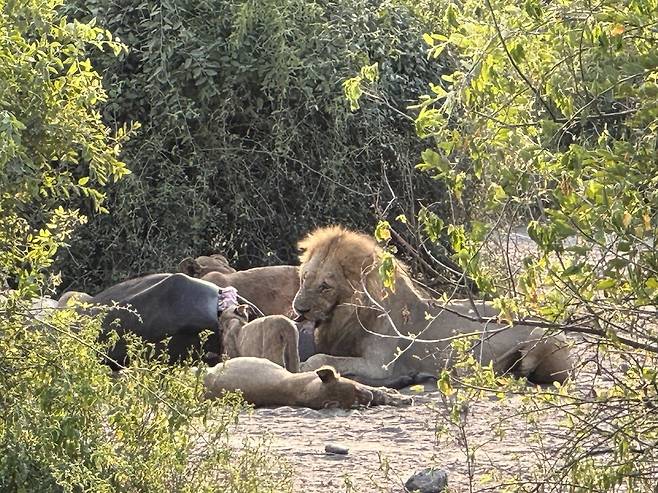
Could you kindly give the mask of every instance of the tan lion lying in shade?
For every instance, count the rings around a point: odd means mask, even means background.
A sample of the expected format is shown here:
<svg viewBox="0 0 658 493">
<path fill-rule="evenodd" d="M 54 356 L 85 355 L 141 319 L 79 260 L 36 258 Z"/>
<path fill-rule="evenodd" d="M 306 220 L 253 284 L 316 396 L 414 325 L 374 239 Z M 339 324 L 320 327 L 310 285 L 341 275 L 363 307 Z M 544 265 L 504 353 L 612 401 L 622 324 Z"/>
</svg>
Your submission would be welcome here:
<svg viewBox="0 0 658 493">
<path fill-rule="evenodd" d="M 219 318 L 219 324 L 222 341 L 223 352 L 230 358 L 245 356 L 265 358 L 295 373 L 299 372 L 300 360 L 298 349 L 298 331 L 293 321 L 281 315 L 273 315 L 257 319 L 249 322 L 248 312 L 250 308 L 246 305 L 237 305 L 224 309 Z"/>
<path fill-rule="evenodd" d="M 63 308 L 72 305 L 76 302 L 88 303 L 92 298 L 89 294 L 83 292 L 75 291 L 67 291 L 60 297 L 57 303 L 58 308 Z"/>
<path fill-rule="evenodd" d="M 178 268 L 180 272 L 211 282 L 220 287 L 232 286 L 236 288 L 240 296 L 258 308 L 265 315 L 292 315 L 292 301 L 299 287 L 299 278 L 298 267 L 289 265 L 282 265 L 252 268 L 244 271 L 236 271 L 228 265 L 225 257 L 217 254 L 210 257 L 204 256 L 194 259 L 187 257 L 181 261 Z"/>
<path fill-rule="evenodd" d="M 360 406 L 389 405 L 396 406 L 411 405 L 412 399 L 390 389 L 369 387 L 340 376 L 332 367 L 323 367 L 316 370 L 302 373 L 292 373 L 267 359 L 250 357 L 240 357 L 226 361 L 206 370 L 204 378 L 205 398 L 213 398 L 221 396 L 224 391 L 241 391 L 245 401 L 256 406 L 295 406 L 315 409 L 334 408 L 348 409 Z"/>
<path fill-rule="evenodd" d="M 179 272 L 182 272 L 192 277 L 201 278 L 211 272 L 219 272 L 225 274 L 235 273 L 237 270 L 230 266 L 227 258 L 221 254 L 213 254 L 209 256 L 200 256 L 193 259 L 189 257 L 184 258 L 179 264 Z"/>
</svg>

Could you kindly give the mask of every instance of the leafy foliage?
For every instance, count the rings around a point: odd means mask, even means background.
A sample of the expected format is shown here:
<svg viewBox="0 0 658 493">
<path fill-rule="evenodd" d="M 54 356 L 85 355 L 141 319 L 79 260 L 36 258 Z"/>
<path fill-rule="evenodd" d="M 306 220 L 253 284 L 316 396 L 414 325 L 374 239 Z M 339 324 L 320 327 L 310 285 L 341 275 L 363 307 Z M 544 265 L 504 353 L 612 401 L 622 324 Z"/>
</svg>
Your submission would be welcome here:
<svg viewBox="0 0 658 493">
<path fill-rule="evenodd" d="M 99 75 L 94 71 L 85 55 L 87 46 L 119 54 L 124 48 L 108 32 L 90 23 L 68 22 L 55 13 L 55 8 L 61 1 L 39 2 L 29 1 L 5 5 L 0 14 L 2 55 L 0 62 L 2 89 L 0 97 L 0 213 L 3 218 L 0 234 L 0 267 L 2 274 L 16 279 L 21 288 L 35 288 L 35 281 L 42 278 L 42 269 L 51 265 L 54 252 L 61 243 L 69 238 L 74 225 L 85 221 L 78 211 L 65 209 L 60 206 L 62 197 L 74 195 L 88 197 L 90 205 L 96 211 L 103 210 L 104 194 L 100 187 L 127 174 L 126 166 L 118 160 L 119 146 L 126 133 L 122 126 L 113 134 L 103 125 L 95 106 L 106 99 Z"/>
<path fill-rule="evenodd" d="M 167 363 L 144 359 L 148 348 L 134 340 L 131 369 L 115 376 L 98 361 L 107 348 L 97 344 L 99 323 L 66 311 L 54 314 L 36 325 L 32 317 L 16 311 L 4 322 L 0 348 L 2 373 L 0 402 L 3 412 L 0 422 L 0 490 L 5 491 L 31 491 L 54 492 L 66 491 L 133 492 L 216 492 L 286 491 L 290 489 L 288 467 L 272 460 L 266 445 L 259 439 L 234 450 L 229 443 L 229 430 L 238 418 L 240 399 L 233 394 L 219 401 L 204 401 L 199 398 L 203 391 L 201 379 L 189 368 L 171 368 Z M 74 334 L 71 326 L 80 328 Z"/>
<path fill-rule="evenodd" d="M 594 362 L 598 369 L 588 393 L 574 387 L 564 388 L 548 397 L 539 393 L 531 398 L 529 408 L 564 414 L 565 440 L 556 467 L 540 469 L 526 491 L 570 485 L 568 491 L 617 491 L 622 485 L 630 491 L 654 491 L 656 434 L 655 407 L 657 398 L 658 329 L 655 314 L 658 290 L 657 216 L 658 208 L 657 99 L 658 58 L 654 47 L 658 39 L 655 15 L 658 6 L 654 0 L 584 2 L 579 0 L 506 2 L 490 0 L 450 3 L 442 18 L 427 13 L 436 22 L 435 31 L 424 36 L 433 56 L 449 51 L 459 58 L 455 72 L 442 76 L 417 105 L 416 128 L 419 136 L 432 141 L 417 168 L 449 183 L 452 200 L 472 208 L 467 226 L 424 221 L 429 237 L 450 236 L 456 259 L 484 292 L 494 296 L 504 319 L 517 319 L 530 315 L 545 322 L 547 327 L 575 332 L 574 340 L 590 344 L 584 364 Z M 520 220 L 537 247 L 514 257 L 509 247 Z M 469 382 L 473 389 L 495 388 L 497 383 Z M 519 482 L 510 490 L 525 491 Z"/>
<path fill-rule="evenodd" d="M 239 266 L 296 262 L 295 241 L 314 226 L 334 221 L 360 228 L 374 226 L 376 213 L 384 214 L 385 202 L 395 198 L 397 211 L 413 217 L 419 197 L 434 201 L 443 194 L 443 186 L 430 178 L 412 180 L 414 158 L 420 148 L 403 108 L 424 91 L 426 81 L 443 67 L 425 58 L 421 35 L 423 27 L 407 8 L 396 2 L 368 0 L 348 1 L 339 0 L 197 1 L 147 1 L 127 10 L 122 3 L 105 0 L 83 1 L 68 10 L 79 19 L 98 18 L 131 48 L 118 62 L 113 58 L 100 58 L 111 100 L 105 107 L 104 116 L 111 126 L 135 120 L 143 124 L 140 132 L 125 148 L 123 156 L 134 174 L 114 188 L 110 200 L 112 215 L 94 218 L 84 232 L 72 242 L 71 257 L 60 260 L 68 285 L 89 290 L 147 271 L 173 269 L 182 256 L 222 250 Z M 341 82 L 363 64 L 378 67 L 382 99 L 352 115 L 343 98 Z"/>
<path fill-rule="evenodd" d="M 443 49 L 446 45 L 461 51 L 463 66 L 442 80 L 443 87 L 421 103 L 417 123 L 422 135 L 434 137 L 438 146 L 425 152 L 420 167 L 449 181 L 457 199 L 465 181 L 484 190 L 482 205 L 494 214 L 505 208 L 508 218 L 522 214 L 531 220 L 527 231 L 543 253 L 532 266 L 554 273 L 543 279 L 523 277 L 520 286 L 506 286 L 530 293 L 536 285 L 555 285 L 541 299 L 576 291 L 585 302 L 596 298 L 626 303 L 635 308 L 655 301 L 654 279 L 658 260 L 652 247 L 656 234 L 656 132 L 655 119 L 658 109 L 655 98 L 647 96 L 656 84 L 656 57 L 651 47 L 656 38 L 651 21 L 655 6 L 650 2 L 630 2 L 622 8 L 604 3 L 594 9 L 573 1 L 546 7 L 528 1 L 522 5 L 500 8 L 494 3 L 479 11 L 469 4 L 449 23 L 450 31 L 437 42 L 432 38 L 433 49 Z M 475 256 L 478 238 L 462 261 L 465 266 Z M 548 253 L 559 254 L 562 267 L 551 262 Z M 575 235 L 578 244 L 569 245 L 567 239 Z M 593 253 L 600 259 L 592 264 Z"/>
<path fill-rule="evenodd" d="M 289 473 L 286 467 L 271 459 L 262 443 L 245 443 L 241 451 L 233 451 L 228 442 L 228 427 L 236 421 L 241 402 L 235 395 L 217 403 L 201 400 L 201 382 L 193 371 L 144 360 L 149 349 L 136 341 L 131 345 L 136 366 L 119 377 L 99 362 L 107 348 L 98 343 L 99 321 L 75 315 L 70 311 L 43 309 L 33 295 L 56 287 L 59 276 L 51 274 L 54 257 L 86 217 L 66 206 L 83 197 L 90 211 L 105 211 L 105 187 L 129 173 L 118 155 L 128 129 L 118 125 L 113 132 L 103 124 L 96 106 L 106 100 L 100 77 L 86 57 L 91 48 L 116 55 L 125 49 L 110 33 L 92 23 L 68 22 L 60 13 L 61 1 L 30 1 L 2 2 L 0 12 L 0 201 L 0 276 L 16 282 L 18 289 L 0 292 L 0 489 L 4 492 L 119 491 L 123 492 L 222 491 L 242 492 L 290 490 Z"/>
</svg>

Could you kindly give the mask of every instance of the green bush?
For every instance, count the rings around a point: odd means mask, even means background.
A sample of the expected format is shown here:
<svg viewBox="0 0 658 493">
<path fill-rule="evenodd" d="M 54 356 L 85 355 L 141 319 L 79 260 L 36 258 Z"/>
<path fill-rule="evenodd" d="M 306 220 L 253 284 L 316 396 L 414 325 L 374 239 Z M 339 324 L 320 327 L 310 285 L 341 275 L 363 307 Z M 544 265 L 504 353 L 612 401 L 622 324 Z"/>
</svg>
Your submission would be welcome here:
<svg viewBox="0 0 658 493">
<path fill-rule="evenodd" d="M 260 443 L 246 444 L 237 452 L 228 443 L 227 427 L 236 421 L 240 403 L 234 396 L 218 402 L 203 401 L 200 379 L 190 369 L 168 367 L 156 361 L 147 363 L 143 353 L 151 349 L 135 342 L 135 365 L 121 376 L 115 376 L 99 362 L 106 349 L 98 344 L 99 321 L 77 318 L 70 310 L 41 313 L 32 306 L 35 294 L 56 288 L 59 278 L 51 273 L 53 258 L 84 218 L 79 211 L 63 207 L 83 196 L 91 211 L 104 211 L 104 187 L 129 172 L 117 157 L 127 132 L 120 126 L 111 131 L 103 123 L 96 107 L 106 99 L 100 77 L 86 57 L 91 47 L 117 55 L 123 48 L 109 33 L 91 23 L 69 22 L 58 13 L 59 1 L 4 2 L 0 14 L 0 227 L 0 279 L 9 279 L 18 289 L 0 294 L 0 492 L 112 492 L 285 491 L 290 489 L 288 468 L 272 460 Z"/>
<path fill-rule="evenodd" d="M 521 389 L 514 382 L 503 389 L 490 372 L 463 379 L 453 396 L 449 373 L 441 382 L 453 400 L 451 423 L 463 425 L 460 409 L 468 409 L 467 401 L 490 392 L 509 390 L 528 394 L 519 411 L 533 424 L 557 419 L 559 446 L 543 450 L 541 434 L 534 455 L 548 458 L 512 477 L 494 470 L 495 491 L 656 491 L 656 465 L 658 381 L 658 328 L 655 315 L 658 302 L 658 99 L 656 0 L 591 2 L 576 0 L 555 2 L 474 0 L 449 4 L 442 17 L 427 13 L 438 24 L 425 37 L 433 55 L 450 50 L 457 59 L 454 72 L 436 80 L 431 93 L 419 101 L 416 128 L 428 144 L 418 168 L 448 183 L 452 199 L 459 204 L 469 192 L 472 221 L 462 224 L 423 217 L 429 239 L 449 235 L 456 259 L 484 292 L 494 297 L 504 320 L 518 320 L 530 316 L 550 330 L 572 332 L 574 345 L 585 356 L 574 364 L 580 378 L 572 385 L 550 389 Z M 533 243 L 516 252 L 514 227 L 525 226 Z M 477 454 L 472 447 L 468 453 L 469 467 Z"/>
<path fill-rule="evenodd" d="M 2 57 L 0 61 L 0 77 L 2 81 L 0 96 L 0 212 L 2 218 L 0 233 L 0 271 L 3 277 L 12 279 L 22 288 L 35 290 L 44 279 L 42 269 L 50 265 L 56 247 L 69 237 L 74 224 L 85 221 L 76 210 L 66 210 L 61 207 L 62 199 L 73 195 L 87 197 L 90 209 L 102 211 L 104 195 L 101 187 L 127 173 L 125 165 L 117 159 L 120 144 L 126 134 L 122 127 L 110 135 L 95 107 L 106 99 L 99 75 L 93 70 L 85 54 L 89 46 L 116 53 L 123 50 L 109 33 L 90 24 L 68 23 L 55 13 L 54 8 L 62 2 L 30 2 L 8 3 L 0 13 Z"/>
<path fill-rule="evenodd" d="M 315 225 L 337 222 L 364 229 L 371 228 L 390 200 L 395 199 L 386 216 L 406 213 L 412 218 L 420 200 L 431 204 L 443 196 L 443 186 L 428 177 L 411 179 L 419 148 L 404 107 L 425 91 L 425 83 L 444 69 L 440 63 L 427 59 L 421 37 L 423 26 L 408 9 L 396 2 L 326 0 L 315 2 L 299 0 L 233 1 L 202 0 L 148 1 L 127 9 L 123 3 L 106 0 L 83 1 L 69 11 L 79 19 L 96 18 L 130 47 L 119 60 L 100 57 L 111 102 L 105 104 L 104 117 L 111 127 L 136 120 L 143 126 L 121 155 L 134 173 L 114 188 L 109 199 L 111 215 L 94 217 L 72 242 L 69 256 L 60 259 L 67 285 L 91 290 L 142 272 L 173 269 L 182 256 L 222 250 L 239 266 L 296 262 L 296 241 Z M 380 100 L 353 114 L 344 100 L 341 83 L 362 65 L 379 63 Z"/>
<path fill-rule="evenodd" d="M 237 422 L 240 401 L 234 394 L 216 402 L 200 400 L 204 386 L 196 373 L 185 367 L 172 368 L 166 363 L 143 359 L 148 349 L 136 340 L 133 346 L 131 369 L 116 375 L 98 361 L 106 349 L 97 343 L 99 324 L 93 320 L 82 320 L 69 312 L 58 312 L 35 328 L 32 317 L 14 312 L 3 323 L 3 336 L 0 340 L 1 389 L 0 402 L 3 412 L 0 421 L 0 490 L 7 492 L 202 492 L 290 491 L 290 472 L 287 466 L 272 459 L 261 438 L 237 448 L 229 444 L 229 428 Z"/>
</svg>

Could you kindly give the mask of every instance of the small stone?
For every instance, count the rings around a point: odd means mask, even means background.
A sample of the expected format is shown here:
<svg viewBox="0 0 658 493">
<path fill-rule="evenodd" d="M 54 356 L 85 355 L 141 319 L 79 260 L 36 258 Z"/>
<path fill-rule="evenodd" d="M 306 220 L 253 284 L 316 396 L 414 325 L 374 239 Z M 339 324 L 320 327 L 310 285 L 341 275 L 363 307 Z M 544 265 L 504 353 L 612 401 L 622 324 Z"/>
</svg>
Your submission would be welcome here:
<svg viewBox="0 0 658 493">
<path fill-rule="evenodd" d="M 423 493 L 441 493 L 445 491 L 448 481 L 446 472 L 440 469 L 427 468 L 418 472 L 417 472 L 408 479 L 405 484 L 405 490 L 408 492 Z"/>
<path fill-rule="evenodd" d="M 325 447 L 325 452 L 331 454 L 347 455 L 349 451 L 350 450 L 346 447 L 342 446 L 333 444 L 326 444 Z"/>
</svg>

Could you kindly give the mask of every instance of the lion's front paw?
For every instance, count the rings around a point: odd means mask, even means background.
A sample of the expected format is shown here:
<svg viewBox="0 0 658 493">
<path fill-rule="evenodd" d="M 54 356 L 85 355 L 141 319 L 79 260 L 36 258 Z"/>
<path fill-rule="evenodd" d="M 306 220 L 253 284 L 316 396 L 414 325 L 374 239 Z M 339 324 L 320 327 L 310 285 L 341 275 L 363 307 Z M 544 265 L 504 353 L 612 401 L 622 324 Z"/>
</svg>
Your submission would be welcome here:
<svg viewBox="0 0 658 493">
<path fill-rule="evenodd" d="M 409 405 L 413 404 L 413 397 L 401 394 L 399 391 L 392 389 L 386 388 L 385 391 L 387 398 L 391 400 L 391 405 L 395 405 L 400 406 Z"/>
<path fill-rule="evenodd" d="M 396 390 L 385 387 L 380 387 L 373 390 L 373 404 L 397 406 L 403 406 L 412 405 L 414 401 L 412 397 L 402 394 Z"/>
</svg>

